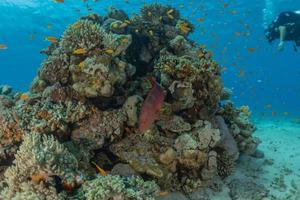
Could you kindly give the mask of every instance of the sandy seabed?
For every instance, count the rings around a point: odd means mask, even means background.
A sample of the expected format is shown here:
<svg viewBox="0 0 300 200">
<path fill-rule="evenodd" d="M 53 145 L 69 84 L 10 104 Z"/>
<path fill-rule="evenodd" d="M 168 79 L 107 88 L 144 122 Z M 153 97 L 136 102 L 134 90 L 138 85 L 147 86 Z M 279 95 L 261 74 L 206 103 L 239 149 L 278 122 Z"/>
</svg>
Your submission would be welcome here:
<svg viewBox="0 0 300 200">
<path fill-rule="evenodd" d="M 269 191 L 270 198 L 282 200 L 288 199 L 295 200 L 300 200 L 300 124 L 292 123 L 288 121 L 260 121 L 256 123 L 257 127 L 256 135 L 262 140 L 262 142 L 259 148 L 266 156 L 262 159 L 250 162 L 246 160 L 241 162 L 239 168 L 241 172 L 244 171 L 252 177 L 256 179 L 257 182 L 265 186 Z M 256 173 L 255 169 L 259 169 Z"/>
<path fill-rule="evenodd" d="M 255 158 L 248 156 L 241 156 L 237 165 L 234 174 L 219 183 L 218 189 L 209 189 L 204 192 L 199 192 L 187 197 L 181 194 L 171 194 L 160 199 L 167 200 L 183 200 L 187 199 L 198 200 L 300 200 L 300 124 L 293 123 L 286 120 L 256 120 L 257 132 L 256 130 L 255 136 L 259 137 L 262 142 L 258 148 L 264 153 L 264 158 Z M 239 183 L 232 187 L 236 187 L 237 188 L 228 187 L 233 180 L 242 180 L 240 185 Z M 267 195 L 255 194 L 252 193 L 261 193 L 267 191 Z M 256 185 L 253 187 L 252 182 Z M 246 184 L 251 183 L 250 186 Z M 259 190 L 263 187 L 262 191 Z"/>
</svg>

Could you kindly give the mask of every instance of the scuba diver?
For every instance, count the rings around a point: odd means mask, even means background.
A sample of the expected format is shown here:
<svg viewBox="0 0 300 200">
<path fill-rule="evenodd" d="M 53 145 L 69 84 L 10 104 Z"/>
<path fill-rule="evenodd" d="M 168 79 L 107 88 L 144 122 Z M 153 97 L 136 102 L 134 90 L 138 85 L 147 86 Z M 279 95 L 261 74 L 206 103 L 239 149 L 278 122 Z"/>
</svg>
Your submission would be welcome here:
<svg viewBox="0 0 300 200">
<path fill-rule="evenodd" d="M 281 40 L 279 41 L 278 50 L 281 51 L 284 49 L 284 42 L 287 41 L 295 41 L 294 50 L 297 51 L 297 46 L 300 46 L 300 10 L 298 11 L 289 11 L 280 13 L 280 15 L 269 25 L 265 31 L 265 36 L 270 43 L 276 39 L 277 39 Z"/>
</svg>

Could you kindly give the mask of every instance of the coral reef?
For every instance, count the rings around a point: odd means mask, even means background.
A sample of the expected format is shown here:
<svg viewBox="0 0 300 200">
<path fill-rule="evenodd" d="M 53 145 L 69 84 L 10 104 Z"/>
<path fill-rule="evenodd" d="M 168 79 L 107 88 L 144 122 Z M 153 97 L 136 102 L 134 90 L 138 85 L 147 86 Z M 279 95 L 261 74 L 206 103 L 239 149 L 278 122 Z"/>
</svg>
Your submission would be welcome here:
<svg viewBox="0 0 300 200">
<path fill-rule="evenodd" d="M 37 133 L 32 133 L 24 135 L 23 142 L 15 156 L 16 157 L 13 163 L 13 165 L 8 168 L 5 173 L 5 184 L 7 185 L 1 193 L 1 199 L 18 199 L 18 197 L 26 196 L 26 198 L 42 195 L 44 199 L 61 199 L 62 194 L 58 194 L 56 189 L 57 185 L 57 179 L 61 180 L 61 184 L 76 184 L 76 176 L 79 175 L 78 167 L 76 158 L 61 144 L 55 140 L 53 136 L 42 135 Z"/>
<path fill-rule="evenodd" d="M 111 199 L 121 199 L 128 200 L 132 199 L 141 200 L 155 200 L 154 196 L 158 196 L 159 188 L 154 181 L 148 181 L 144 182 L 141 178 L 137 177 L 133 177 L 123 178 L 117 175 L 115 176 L 109 175 L 107 176 L 100 176 L 90 181 L 85 182 L 83 185 L 82 192 L 84 195 L 86 200 Z"/>
<path fill-rule="evenodd" d="M 218 112 L 225 120 L 228 125 L 229 128 L 231 133 L 235 139 L 238 145 L 239 151 L 249 155 L 253 155 L 256 151 L 258 144 L 259 146 L 260 140 L 257 138 L 252 136 L 256 128 L 255 127 L 250 121 L 250 116 L 251 114 L 249 110 L 249 107 L 245 106 L 243 106 L 239 108 L 235 108 L 232 102 L 226 102 L 223 106 Z"/>
<path fill-rule="evenodd" d="M 251 135 L 256 129 L 250 121 L 250 112 L 248 107 L 235 108 L 231 102 L 222 102 L 229 99 L 231 92 L 223 87 L 220 68 L 206 49 L 187 37 L 194 29 L 192 24 L 181 16 L 178 10 L 169 6 L 153 4 L 142 7 L 141 14 L 130 17 L 123 11 L 111 7 L 106 16 L 91 14 L 70 25 L 58 40 L 43 51 L 47 56 L 32 84 L 30 91 L 26 93 L 16 93 L 8 86 L 0 86 L 0 175 L 4 180 L 0 187 L 1 199 L 73 199 L 84 200 L 101 199 L 105 200 L 114 199 L 152 199 L 167 192 L 178 191 L 188 193 L 211 185 L 215 179 L 229 176 L 235 168 L 235 164 L 240 154 L 255 155 L 259 140 Z"/>
</svg>

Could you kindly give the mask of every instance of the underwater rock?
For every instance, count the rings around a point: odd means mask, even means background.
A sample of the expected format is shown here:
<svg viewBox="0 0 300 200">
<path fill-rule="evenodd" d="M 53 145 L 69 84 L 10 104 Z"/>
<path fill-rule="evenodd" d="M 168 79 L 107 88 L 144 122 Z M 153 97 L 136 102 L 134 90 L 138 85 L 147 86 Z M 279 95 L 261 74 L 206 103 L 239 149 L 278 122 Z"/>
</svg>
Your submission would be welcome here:
<svg viewBox="0 0 300 200">
<path fill-rule="evenodd" d="M 239 108 L 234 108 L 234 106 L 232 102 L 226 102 L 223 107 L 218 112 L 218 114 L 222 116 L 227 124 L 229 129 L 232 134 L 238 145 L 239 151 L 244 153 L 248 155 L 251 155 L 255 153 L 257 148 L 261 141 L 257 138 L 252 136 L 252 135 L 256 129 L 254 125 L 250 122 L 250 118 L 249 120 L 251 114 L 248 107 L 247 106 L 243 106 Z"/>
<path fill-rule="evenodd" d="M 72 141 L 78 145 L 82 145 L 90 150 L 94 150 L 102 148 L 106 141 L 110 143 L 117 139 L 121 138 L 123 134 L 123 128 L 126 117 L 120 110 L 105 111 L 101 112 L 95 108 L 93 111 L 93 114 L 86 119 L 78 123 L 76 128 L 73 129 L 71 135 Z"/>
<path fill-rule="evenodd" d="M 190 131 L 192 128 L 190 124 L 184 121 L 184 119 L 182 117 L 175 115 L 167 119 L 163 119 L 157 122 L 157 124 L 162 130 L 166 131 L 170 131 L 176 133 L 182 133 L 188 131 Z"/>
<path fill-rule="evenodd" d="M 224 149 L 228 155 L 233 157 L 238 158 L 239 153 L 238 149 L 237 144 L 233 137 L 229 131 L 229 130 L 224 120 L 221 116 L 215 116 L 215 119 L 219 129 L 221 133 L 221 140 L 218 146 Z"/>
<path fill-rule="evenodd" d="M 101 57 L 94 57 L 88 58 L 84 61 L 82 68 L 78 68 L 75 64 L 70 67 L 70 71 L 72 76 L 73 83 L 72 88 L 76 91 L 83 96 L 90 98 L 93 97 L 109 97 L 113 95 L 114 91 L 114 87 L 116 84 L 120 84 L 124 83 L 126 79 L 125 66 L 120 63 L 120 65 L 110 65 L 110 63 L 104 63 L 101 59 Z"/>
<path fill-rule="evenodd" d="M 129 164 L 124 164 L 120 163 L 118 164 L 117 164 L 112 168 L 111 173 L 113 175 L 119 175 L 125 177 L 134 176 L 138 176 L 138 174 L 134 171 L 135 170 L 131 168 Z"/>
<path fill-rule="evenodd" d="M 48 57 L 48 59 L 43 62 L 41 67 L 39 71 L 39 78 L 43 80 L 48 84 L 52 85 L 55 83 L 67 84 L 69 77 L 68 69 L 69 65 L 69 57 L 61 52 L 58 54 L 52 55 Z"/>
<path fill-rule="evenodd" d="M 123 106 L 123 109 L 127 116 L 127 120 L 126 122 L 128 126 L 133 126 L 137 125 L 139 116 L 138 115 L 138 105 L 142 104 L 143 98 L 137 95 L 135 95 L 133 96 L 128 97 L 126 101 Z"/>
</svg>

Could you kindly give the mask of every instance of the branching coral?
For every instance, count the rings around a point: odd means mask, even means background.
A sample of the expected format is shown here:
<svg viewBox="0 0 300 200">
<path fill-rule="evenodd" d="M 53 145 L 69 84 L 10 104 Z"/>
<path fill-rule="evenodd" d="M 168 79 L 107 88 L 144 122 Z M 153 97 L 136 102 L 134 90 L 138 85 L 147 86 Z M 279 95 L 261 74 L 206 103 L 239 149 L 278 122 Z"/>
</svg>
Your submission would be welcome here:
<svg viewBox="0 0 300 200">
<path fill-rule="evenodd" d="M 141 8 L 141 14 L 130 18 L 124 11 L 111 8 L 106 17 L 95 14 L 83 17 L 68 27 L 61 38 L 44 52 L 49 56 L 42 64 L 38 74 L 34 81 L 30 92 L 21 94 L 13 93 L 6 87 L 0 87 L 0 164 L 9 159 L 11 163 L 15 156 L 14 164 L 6 170 L 4 185 L 0 199 L 65 199 L 71 196 L 80 200 L 107 199 L 142 200 L 155 198 L 159 189 L 157 183 L 164 191 L 180 190 L 188 193 L 209 185 L 216 176 L 227 177 L 233 170 L 239 153 L 253 154 L 256 150 L 259 141 L 251 135 L 255 129 L 249 119 L 250 112 L 248 107 L 235 108 L 231 103 L 222 104 L 222 100 L 229 100 L 230 92 L 223 88 L 219 66 L 204 47 L 188 39 L 188 35 L 194 28 L 192 24 L 181 17 L 179 11 L 174 8 L 157 4 L 151 4 Z M 126 165 L 134 172 L 125 177 L 117 176 L 95 176 L 96 171 L 90 163 L 97 163 L 96 168 L 101 169 L 104 175 L 118 165 Z M 154 96 L 149 83 L 149 75 L 157 81 L 154 86 L 159 86 L 159 100 L 154 98 L 153 102 L 145 109 L 148 100 Z M 152 180 L 149 182 L 131 175 L 133 174 Z M 15 152 L 24 139 L 16 155 Z M 152 111 L 151 117 L 147 111 Z"/>
<path fill-rule="evenodd" d="M 116 199 L 133 200 L 154 200 L 156 195 L 158 197 L 159 187 L 152 181 L 145 181 L 138 177 L 126 177 L 108 175 L 104 177 L 103 176 L 99 176 L 95 179 L 86 182 L 83 186 L 83 192 L 86 200 L 99 200 L 97 199 L 106 200 L 113 199 L 118 200 Z"/>
<path fill-rule="evenodd" d="M 55 188 L 56 186 L 55 177 L 58 177 L 63 183 L 72 184 L 76 184 L 76 176 L 78 173 L 77 169 L 78 165 L 76 158 L 68 152 L 66 148 L 51 136 L 42 135 L 35 133 L 25 134 L 23 143 L 15 156 L 14 164 L 5 171 L 5 182 L 7 186 L 1 193 L 1 199 L 12 199 L 25 195 L 35 196 L 40 194 L 44 195 L 44 199 L 50 199 L 52 196 L 55 199 L 59 199 L 59 195 Z"/>
<path fill-rule="evenodd" d="M 80 20 L 75 23 L 69 26 L 64 33 L 60 42 L 60 46 L 62 50 L 66 53 L 71 54 L 77 49 L 83 48 L 87 51 L 89 51 L 97 47 L 100 48 L 104 45 L 103 44 L 104 38 L 106 34 L 104 30 L 101 28 L 99 24 L 95 23 L 90 20 Z"/>
<path fill-rule="evenodd" d="M 62 103 L 54 103 L 50 101 L 46 100 L 36 99 L 36 102 L 30 105 L 29 102 L 18 104 L 16 108 L 17 114 L 22 120 L 20 120 L 20 125 L 22 129 L 28 132 L 51 133 L 55 134 L 59 138 L 63 139 L 67 138 L 70 132 L 69 125 L 78 121 L 86 117 L 89 113 L 88 108 L 83 104 L 79 102 L 75 102 L 69 101 Z"/>
</svg>

